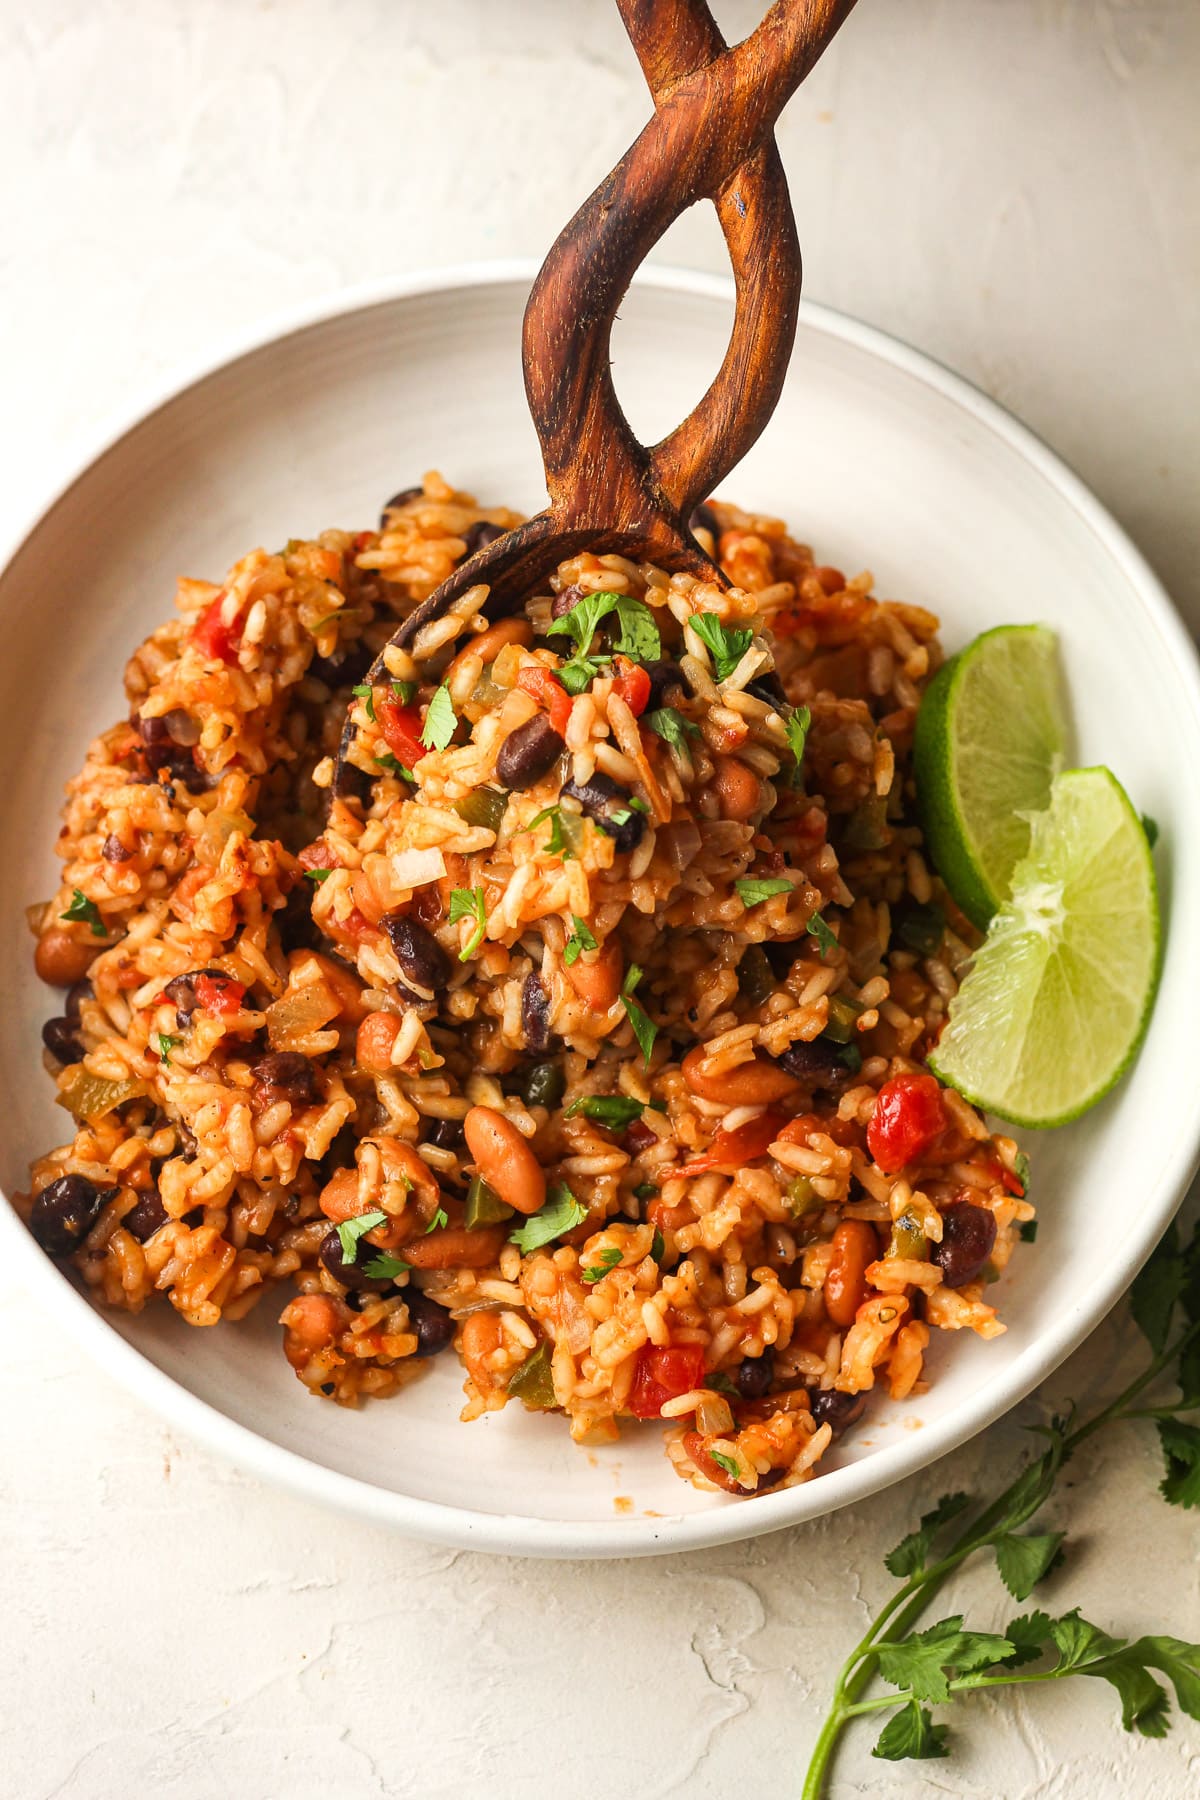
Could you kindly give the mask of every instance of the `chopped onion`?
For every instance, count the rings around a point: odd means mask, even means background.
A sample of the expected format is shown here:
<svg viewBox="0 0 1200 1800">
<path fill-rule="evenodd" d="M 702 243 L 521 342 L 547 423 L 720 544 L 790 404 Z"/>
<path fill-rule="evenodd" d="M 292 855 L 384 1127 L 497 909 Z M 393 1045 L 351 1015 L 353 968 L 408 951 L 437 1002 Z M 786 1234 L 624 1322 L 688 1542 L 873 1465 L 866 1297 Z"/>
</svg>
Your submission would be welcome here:
<svg viewBox="0 0 1200 1800">
<path fill-rule="evenodd" d="M 443 878 L 446 872 L 443 852 L 436 847 L 427 849 L 408 849 L 395 853 L 391 859 L 392 879 L 397 888 L 410 890 Z"/>
</svg>

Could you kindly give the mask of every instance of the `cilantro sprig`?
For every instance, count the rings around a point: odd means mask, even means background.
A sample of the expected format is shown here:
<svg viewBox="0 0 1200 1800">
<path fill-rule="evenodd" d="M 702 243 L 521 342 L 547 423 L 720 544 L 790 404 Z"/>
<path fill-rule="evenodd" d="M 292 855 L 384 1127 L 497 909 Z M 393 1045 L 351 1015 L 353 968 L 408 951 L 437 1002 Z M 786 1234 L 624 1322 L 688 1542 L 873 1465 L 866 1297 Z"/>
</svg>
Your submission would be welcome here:
<svg viewBox="0 0 1200 1800">
<path fill-rule="evenodd" d="M 1130 1309 L 1153 1354 L 1140 1372 L 1116 1398 L 1083 1422 L 1071 1411 L 1038 1429 L 1046 1446 L 989 1505 L 963 1492 L 947 1494 L 885 1558 L 888 1571 L 902 1582 L 847 1659 L 836 1680 L 830 1710 L 815 1745 L 801 1800 L 818 1800 L 825 1794 L 833 1757 L 847 1724 L 874 1713 L 891 1713 L 872 1754 L 886 1760 L 946 1758 L 951 1752 L 948 1727 L 934 1720 L 930 1707 L 954 1704 L 976 1692 L 1043 1684 L 1077 1676 L 1102 1680 L 1116 1690 L 1124 1728 L 1152 1738 L 1166 1735 L 1171 1721 L 1169 1686 L 1182 1713 L 1200 1721 L 1200 1646 L 1165 1633 L 1130 1639 L 1112 1636 L 1073 1609 L 1056 1616 L 1040 1609 L 1015 1615 L 999 1632 L 973 1630 L 958 1613 L 915 1631 L 916 1623 L 964 1562 L 974 1554 L 991 1553 L 1004 1586 L 1021 1603 L 1064 1558 L 1064 1532 L 1023 1530 L 1050 1498 L 1070 1457 L 1088 1438 L 1118 1422 L 1150 1418 L 1157 1425 L 1166 1471 L 1160 1490 L 1166 1502 L 1188 1508 L 1200 1506 L 1200 1429 L 1179 1416 L 1200 1408 L 1200 1226 L 1183 1247 L 1173 1225 L 1133 1286 Z M 1147 1405 L 1147 1397 L 1170 1381 L 1180 1390 L 1175 1398 Z M 892 1691 L 863 1697 L 877 1678 Z"/>
<path fill-rule="evenodd" d="M 700 736 L 700 728 L 676 708 L 665 706 L 648 712 L 642 721 L 672 748 L 682 750 L 687 748 L 687 736 Z"/>
<path fill-rule="evenodd" d="M 584 1222 L 587 1217 L 587 1209 L 579 1202 L 566 1184 L 559 1182 L 552 1189 L 545 1203 L 539 1211 L 526 1219 L 522 1225 L 511 1233 L 509 1241 L 517 1245 L 524 1256 L 543 1247 Z"/>
<path fill-rule="evenodd" d="M 649 1064 L 658 1029 L 640 1004 L 632 997 L 644 973 L 636 964 L 631 964 L 622 985 L 620 996 L 622 1006 L 630 1023 L 646 1064 Z"/>
<path fill-rule="evenodd" d="M 734 887 L 746 908 L 751 908 L 778 894 L 794 892 L 794 883 L 782 877 L 746 877 L 735 881 Z"/>
<path fill-rule="evenodd" d="M 87 923 L 93 935 L 100 937 L 107 935 L 107 930 L 97 905 L 79 889 L 75 888 L 72 892 L 73 896 L 70 905 L 60 914 L 60 918 L 66 921 Z"/>
<path fill-rule="evenodd" d="M 427 708 L 421 731 L 421 742 L 428 750 L 444 750 L 450 743 L 458 721 L 447 683 L 443 682 L 434 693 Z"/>
<path fill-rule="evenodd" d="M 486 933 L 487 921 L 484 890 L 481 885 L 469 889 L 453 889 L 450 896 L 449 922 L 453 924 L 466 918 L 475 921 L 475 928 L 460 951 L 458 961 L 467 962 L 480 946 Z"/>
<path fill-rule="evenodd" d="M 381 1210 L 375 1209 L 341 1222 L 336 1227 L 344 1265 L 351 1266 L 356 1263 L 360 1239 L 368 1232 L 385 1223 L 387 1215 Z"/>
<path fill-rule="evenodd" d="M 572 914 L 573 931 L 566 941 L 563 953 L 563 962 L 568 966 L 572 965 L 584 951 L 596 951 L 599 946 L 595 937 L 587 923 L 577 915 Z"/>
<path fill-rule="evenodd" d="M 615 612 L 620 629 L 614 647 L 617 652 L 639 661 L 655 660 L 661 655 L 661 638 L 652 610 L 643 602 L 631 596 L 608 591 L 600 591 L 582 597 L 570 610 L 551 622 L 546 636 L 564 635 L 573 640 L 575 648 L 571 656 L 556 672 L 569 694 L 579 694 L 613 658 L 607 653 L 593 653 L 591 648 L 598 626 L 606 618 Z"/>
<path fill-rule="evenodd" d="M 735 669 L 752 643 L 753 631 L 751 627 L 737 628 L 726 626 L 716 614 L 701 612 L 691 616 L 686 622 L 708 650 L 712 658 L 715 676 L 718 682 L 725 680 Z"/>
</svg>

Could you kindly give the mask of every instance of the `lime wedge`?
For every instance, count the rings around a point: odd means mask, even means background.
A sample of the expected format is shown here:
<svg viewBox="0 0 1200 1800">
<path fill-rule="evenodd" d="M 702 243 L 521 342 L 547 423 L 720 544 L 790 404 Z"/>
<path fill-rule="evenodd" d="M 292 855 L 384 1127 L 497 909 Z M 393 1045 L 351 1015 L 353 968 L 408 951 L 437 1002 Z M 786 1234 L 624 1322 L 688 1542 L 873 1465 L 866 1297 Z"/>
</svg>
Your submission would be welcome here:
<svg viewBox="0 0 1200 1800">
<path fill-rule="evenodd" d="M 1068 731 L 1054 632 L 1043 626 L 1001 626 L 983 634 L 939 670 L 923 697 L 915 731 L 914 766 L 922 823 L 934 863 L 959 907 L 982 930 L 1008 892 L 1011 872 L 1029 844 L 1028 815 L 1045 808 L 1052 779 L 1063 764 Z"/>
<path fill-rule="evenodd" d="M 1012 895 L 998 911 L 949 1011 L 948 1023 L 929 1062 L 936 1075 L 986 1111 L 1018 1124 L 1045 1128 L 1075 1119 L 1112 1088 L 1133 1059 L 1148 1024 L 1160 967 L 1160 925 L 1154 868 L 1147 833 L 1118 780 L 1104 767 L 1060 773 L 1051 786 L 1047 808 L 1032 819 L 1028 852 L 1012 871 Z"/>
</svg>

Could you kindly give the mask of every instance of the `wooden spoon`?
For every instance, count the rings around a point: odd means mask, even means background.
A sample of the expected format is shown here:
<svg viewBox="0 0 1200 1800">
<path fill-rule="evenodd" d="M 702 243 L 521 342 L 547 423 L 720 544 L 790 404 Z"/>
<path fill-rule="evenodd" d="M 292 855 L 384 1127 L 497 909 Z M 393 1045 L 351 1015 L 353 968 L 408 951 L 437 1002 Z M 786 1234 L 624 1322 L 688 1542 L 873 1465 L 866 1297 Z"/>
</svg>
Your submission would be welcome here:
<svg viewBox="0 0 1200 1800">
<path fill-rule="evenodd" d="M 793 345 L 801 282 L 800 254 L 786 181 L 771 132 L 779 113 L 852 9 L 855 0 L 777 0 L 753 34 L 728 49 L 704 0 L 616 0 L 656 104 L 653 119 L 556 240 L 533 286 L 523 322 L 523 362 L 527 399 L 542 451 L 550 504 L 547 509 L 468 557 L 398 628 L 391 642 L 420 654 L 419 635 L 472 587 L 488 584 L 483 616 L 492 620 L 513 613 L 558 563 L 583 551 L 601 549 L 723 582 L 687 525 L 692 512 L 756 441 L 778 401 Z M 612 382 L 609 345 L 617 310 L 640 263 L 678 216 L 704 197 L 715 202 L 737 284 L 735 321 L 724 361 L 706 394 L 683 422 L 655 447 L 642 446 L 625 417 Z M 348 723 L 339 756 L 337 786 L 340 792 L 353 727 Z M 388 674 L 381 654 L 366 679 L 384 683 Z"/>
</svg>

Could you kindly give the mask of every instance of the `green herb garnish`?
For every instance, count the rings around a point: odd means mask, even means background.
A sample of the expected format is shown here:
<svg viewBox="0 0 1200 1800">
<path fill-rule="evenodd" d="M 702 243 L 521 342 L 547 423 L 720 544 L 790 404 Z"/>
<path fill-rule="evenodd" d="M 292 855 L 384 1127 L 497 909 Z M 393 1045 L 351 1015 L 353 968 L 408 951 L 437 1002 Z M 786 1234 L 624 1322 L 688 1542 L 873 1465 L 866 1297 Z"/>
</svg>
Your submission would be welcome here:
<svg viewBox="0 0 1200 1800">
<path fill-rule="evenodd" d="M 598 942 L 586 922 L 577 915 L 571 914 L 574 930 L 564 946 L 563 961 L 568 966 L 572 965 L 584 951 L 594 951 L 598 949 Z"/>
<path fill-rule="evenodd" d="M 687 735 L 700 735 L 699 727 L 676 709 L 668 706 L 656 709 L 644 715 L 643 722 L 671 747 L 682 750 L 686 748 Z"/>
<path fill-rule="evenodd" d="M 391 1280 L 410 1269 L 411 1265 L 386 1252 L 381 1252 L 363 1265 L 363 1272 L 374 1279 Z"/>
<path fill-rule="evenodd" d="M 1079 1445 L 1115 1423 L 1149 1417 L 1156 1420 L 1167 1471 L 1160 1490 L 1169 1504 L 1200 1507 L 1200 1430 L 1178 1416 L 1200 1407 L 1200 1227 L 1182 1249 L 1173 1225 L 1132 1287 L 1132 1312 L 1153 1354 L 1138 1376 L 1110 1403 L 1081 1423 L 1073 1410 L 1038 1429 L 1047 1446 L 994 1501 L 985 1505 L 964 1493 L 947 1494 L 886 1558 L 887 1569 L 903 1583 L 879 1613 L 837 1676 L 831 1708 L 810 1761 L 801 1800 L 821 1800 L 837 1743 L 850 1720 L 878 1711 L 894 1713 L 873 1750 L 880 1759 L 939 1758 L 950 1755 L 948 1728 L 934 1721 L 928 1707 L 958 1701 L 974 1691 L 1052 1682 L 1078 1675 L 1101 1679 L 1117 1690 L 1125 1729 L 1160 1738 L 1170 1729 L 1170 1700 L 1160 1675 L 1171 1685 L 1181 1711 L 1200 1720 L 1200 1646 L 1166 1634 L 1128 1639 L 1113 1637 L 1072 1610 L 1055 1617 L 1039 1610 L 1015 1616 L 998 1632 L 973 1631 L 955 1614 L 917 1632 L 913 1625 L 969 1556 L 991 1551 L 1003 1584 L 1021 1602 L 1061 1560 L 1064 1533 L 1021 1531 L 1052 1495 L 1063 1468 Z M 1170 1379 L 1180 1390 L 1177 1399 L 1148 1405 L 1144 1396 Z M 876 1676 L 895 1690 L 863 1699 Z M 964 1519 L 953 1542 L 945 1542 L 946 1526 Z"/>
<path fill-rule="evenodd" d="M 750 646 L 754 636 L 752 628 L 728 628 L 716 614 L 703 612 L 691 615 L 687 622 L 711 653 L 717 682 L 726 679 L 735 669 Z"/>
<path fill-rule="evenodd" d="M 385 1223 L 387 1215 L 381 1210 L 375 1209 L 342 1222 L 336 1226 L 344 1264 L 350 1266 L 356 1263 L 359 1239 L 366 1233 Z"/>
<path fill-rule="evenodd" d="M 556 804 L 551 804 L 539 811 L 521 831 L 531 831 L 538 825 L 549 820 L 551 825 L 551 832 L 546 847 L 548 853 L 560 856 L 563 861 L 576 858 L 582 841 L 582 820 L 580 816 L 566 811 Z"/>
<path fill-rule="evenodd" d="M 807 706 L 802 705 L 793 709 L 785 718 L 784 724 L 788 747 L 794 759 L 794 765 L 790 779 L 790 786 L 798 785 L 800 778 L 802 761 L 808 733 L 811 723 L 811 712 Z"/>
<path fill-rule="evenodd" d="M 326 879 L 334 872 L 332 867 L 319 867 L 303 871 L 306 878 L 318 885 Z"/>
<path fill-rule="evenodd" d="M 450 742 L 458 722 L 447 684 L 443 682 L 435 692 L 427 708 L 421 732 L 421 742 L 428 750 L 444 750 Z"/>
<path fill-rule="evenodd" d="M 593 1285 L 601 1279 L 613 1268 L 620 1264 L 623 1254 L 620 1248 L 613 1246 L 605 1246 L 599 1253 L 596 1263 L 587 1267 L 582 1270 L 582 1278 L 586 1284 Z"/>
<path fill-rule="evenodd" d="M 656 1227 L 652 1240 L 650 1254 L 654 1261 L 661 1263 L 665 1254 L 665 1240 L 661 1229 Z"/>
<path fill-rule="evenodd" d="M 481 885 L 470 889 L 453 889 L 450 898 L 449 923 L 458 923 L 465 918 L 474 920 L 476 927 L 459 953 L 458 961 L 465 962 L 478 950 L 485 936 L 487 923 L 484 890 Z"/>
<path fill-rule="evenodd" d="M 587 1209 L 581 1205 L 568 1187 L 560 1182 L 553 1187 L 547 1201 L 537 1213 L 528 1218 L 522 1226 L 510 1234 L 509 1242 L 515 1243 L 524 1256 L 546 1245 L 584 1222 L 587 1217 Z"/>
<path fill-rule="evenodd" d="M 409 783 L 415 783 L 415 777 L 412 770 L 399 762 L 397 758 L 390 751 L 375 755 L 373 759 L 376 764 L 389 772 L 399 776 Z"/>
<path fill-rule="evenodd" d="M 360 684 L 354 686 L 351 691 L 357 697 L 365 699 L 365 710 L 368 718 L 373 724 L 376 720 L 374 701 L 374 690 L 371 684 Z"/>
<path fill-rule="evenodd" d="M 93 935 L 101 937 L 107 936 L 107 930 L 97 905 L 78 888 L 74 888 L 71 902 L 67 909 L 59 915 L 61 919 L 73 922 L 87 922 Z"/>
<path fill-rule="evenodd" d="M 564 1117 L 568 1118 L 581 1114 L 614 1131 L 622 1130 L 641 1117 L 645 1109 L 645 1103 L 625 1095 L 586 1096 L 576 1100 L 567 1108 Z"/>
<path fill-rule="evenodd" d="M 1023 1151 L 1018 1150 L 1015 1158 L 1013 1171 L 1022 1188 L 1022 1198 L 1027 1197 L 1030 1184 L 1031 1172 L 1031 1167 L 1028 1155 Z"/>
<path fill-rule="evenodd" d="M 635 964 L 631 964 L 622 986 L 620 997 L 622 1005 L 643 1055 L 645 1063 L 649 1064 L 658 1029 L 638 1002 L 631 997 L 641 979 L 643 971 Z"/>
<path fill-rule="evenodd" d="M 749 877 L 736 880 L 734 886 L 745 907 L 751 908 L 778 894 L 794 891 L 794 884 L 784 877 L 762 878 Z"/>
<path fill-rule="evenodd" d="M 418 684 L 414 681 L 406 681 L 392 680 L 390 684 L 392 693 L 401 705 L 411 705 L 416 696 L 418 689 Z"/>
<path fill-rule="evenodd" d="M 657 1184 L 650 1182 L 643 1182 L 636 1185 L 633 1190 L 634 1196 L 642 1201 L 653 1198 L 659 1191 Z"/>
<path fill-rule="evenodd" d="M 838 948 L 838 940 L 821 915 L 817 912 L 806 922 L 806 931 L 817 940 L 822 958 Z"/>
<path fill-rule="evenodd" d="M 546 636 L 567 635 L 574 641 L 575 649 L 570 659 L 556 672 L 569 693 L 580 693 L 612 658 L 605 654 L 592 654 L 590 648 L 598 626 L 605 617 L 615 612 L 621 629 L 615 647 L 616 651 L 639 661 L 653 660 L 661 656 L 661 638 L 652 611 L 645 603 L 631 596 L 604 591 L 583 596 L 567 613 L 551 622 Z"/>
<path fill-rule="evenodd" d="M 155 1038 L 161 1064 L 166 1065 L 170 1064 L 172 1050 L 182 1042 L 181 1038 L 160 1032 L 155 1034 Z"/>
<path fill-rule="evenodd" d="M 448 1224 L 448 1215 L 444 1209 L 439 1207 L 426 1227 L 424 1235 L 428 1235 L 435 1230 L 445 1228 Z"/>
<path fill-rule="evenodd" d="M 714 1450 L 707 1452 L 709 1459 L 725 1470 L 726 1473 L 735 1478 L 740 1475 L 740 1466 L 735 1458 L 726 1453 Z"/>
</svg>

